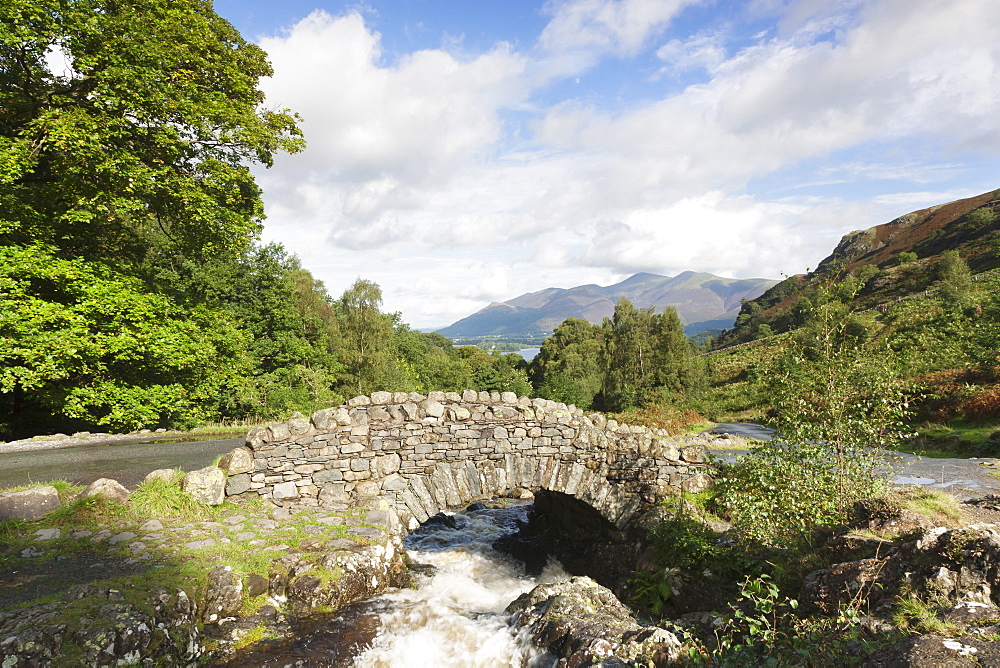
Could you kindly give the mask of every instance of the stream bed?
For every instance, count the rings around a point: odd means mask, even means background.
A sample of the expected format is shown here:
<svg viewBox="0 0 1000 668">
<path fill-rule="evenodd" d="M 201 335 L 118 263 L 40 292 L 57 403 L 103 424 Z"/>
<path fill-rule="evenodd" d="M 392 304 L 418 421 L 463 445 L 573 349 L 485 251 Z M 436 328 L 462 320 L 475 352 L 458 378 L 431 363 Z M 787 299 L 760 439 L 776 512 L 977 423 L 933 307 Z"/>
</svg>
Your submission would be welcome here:
<svg viewBox="0 0 1000 668">
<path fill-rule="evenodd" d="M 241 654 L 226 665 L 248 665 L 272 667 L 353 666 L 360 668 L 475 668 L 510 667 L 539 668 L 553 666 L 557 659 L 514 634 L 508 627 L 508 615 L 503 612 L 509 603 L 540 583 L 557 581 L 570 576 L 556 563 L 550 563 L 538 577 L 525 576 L 522 565 L 499 554 L 490 545 L 499 538 L 516 532 L 532 506 L 522 505 L 505 508 L 487 508 L 477 504 L 464 512 L 434 517 L 405 538 L 405 548 L 412 564 L 414 588 L 397 590 L 347 608 L 334 617 L 311 619 L 297 625 L 295 640 Z"/>
</svg>

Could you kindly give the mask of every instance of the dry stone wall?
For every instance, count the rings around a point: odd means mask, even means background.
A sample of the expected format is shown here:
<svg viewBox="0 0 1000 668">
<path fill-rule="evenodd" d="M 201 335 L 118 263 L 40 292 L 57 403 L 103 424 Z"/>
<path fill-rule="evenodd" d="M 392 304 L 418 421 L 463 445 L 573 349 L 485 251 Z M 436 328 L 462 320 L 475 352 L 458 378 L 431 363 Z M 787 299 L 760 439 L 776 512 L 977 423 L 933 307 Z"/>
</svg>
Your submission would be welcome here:
<svg viewBox="0 0 1000 668">
<path fill-rule="evenodd" d="M 432 392 L 428 394 L 379 392 L 351 399 L 344 406 L 316 411 L 309 420 L 297 415 L 282 423 L 252 430 L 247 436 L 245 452 L 230 462 L 227 495 L 259 496 L 308 504 L 346 507 L 366 497 L 381 496 L 387 499 L 410 528 L 443 510 L 503 495 L 518 489 L 533 491 L 544 489 L 573 495 L 589 504 L 620 529 L 663 497 L 681 490 L 699 491 L 712 483 L 705 471 L 707 454 L 703 446 L 680 447 L 661 431 L 619 424 L 598 414 L 586 416 L 573 406 L 506 393 L 467 392 L 459 393 Z"/>
</svg>

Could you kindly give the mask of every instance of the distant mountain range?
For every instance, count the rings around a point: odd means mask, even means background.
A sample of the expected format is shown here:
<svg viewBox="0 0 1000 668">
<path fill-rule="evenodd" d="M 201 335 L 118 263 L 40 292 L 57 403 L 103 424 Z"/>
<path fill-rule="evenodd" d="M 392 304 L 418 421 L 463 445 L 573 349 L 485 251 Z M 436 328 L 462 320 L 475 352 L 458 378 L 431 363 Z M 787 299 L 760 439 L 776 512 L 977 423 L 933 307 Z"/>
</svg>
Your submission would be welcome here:
<svg viewBox="0 0 1000 668">
<path fill-rule="evenodd" d="M 668 305 L 676 308 L 689 336 L 710 329 L 724 329 L 732 326 L 740 309 L 742 299 L 753 299 L 778 282 L 770 279 L 728 279 L 705 273 L 686 271 L 674 277 L 645 273 L 638 273 L 619 283 L 607 287 L 590 284 L 566 289 L 550 288 L 526 294 L 504 302 L 495 302 L 473 314 L 437 331 L 450 338 L 467 338 L 495 336 L 513 339 L 535 336 L 551 331 L 568 318 L 581 318 L 596 324 L 613 315 L 615 303 L 623 296 L 639 307 L 653 307 L 659 313 Z"/>
</svg>

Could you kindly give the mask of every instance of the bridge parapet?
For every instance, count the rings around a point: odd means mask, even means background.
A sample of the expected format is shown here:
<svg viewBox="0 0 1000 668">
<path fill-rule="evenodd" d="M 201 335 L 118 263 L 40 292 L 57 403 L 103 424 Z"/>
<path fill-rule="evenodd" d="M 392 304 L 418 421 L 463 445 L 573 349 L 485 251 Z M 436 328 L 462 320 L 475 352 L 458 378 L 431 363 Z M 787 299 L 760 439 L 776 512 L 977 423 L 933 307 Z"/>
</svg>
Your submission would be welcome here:
<svg viewBox="0 0 1000 668">
<path fill-rule="evenodd" d="M 468 391 L 461 393 L 432 392 L 428 394 L 379 392 L 351 399 L 343 406 L 316 411 L 309 420 L 297 415 L 282 423 L 252 430 L 245 441 L 253 459 L 253 470 L 229 477 L 228 495 L 259 496 L 319 505 L 350 506 L 363 497 L 383 496 L 411 528 L 442 510 L 460 508 L 469 503 L 499 497 L 519 488 L 531 491 L 543 489 L 570 494 L 592 506 L 614 525 L 622 529 L 639 513 L 669 494 L 703 489 L 712 482 L 705 472 L 707 454 L 703 446 L 681 447 L 662 431 L 619 424 L 599 414 L 586 415 L 574 406 L 516 395 Z"/>
</svg>

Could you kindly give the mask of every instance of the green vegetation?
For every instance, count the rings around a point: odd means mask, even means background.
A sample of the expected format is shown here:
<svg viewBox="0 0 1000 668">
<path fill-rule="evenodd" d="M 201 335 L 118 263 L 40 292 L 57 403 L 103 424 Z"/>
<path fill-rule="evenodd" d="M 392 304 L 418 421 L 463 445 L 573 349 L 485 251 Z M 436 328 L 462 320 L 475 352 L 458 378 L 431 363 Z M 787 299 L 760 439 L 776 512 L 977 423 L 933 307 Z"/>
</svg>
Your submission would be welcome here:
<svg viewBox="0 0 1000 668">
<path fill-rule="evenodd" d="M 259 243 L 263 206 L 251 165 L 269 166 L 278 152 L 297 152 L 305 146 L 292 112 L 265 108 L 258 81 L 272 72 L 263 52 L 243 38 L 205 2 L 144 0 L 120 6 L 89 0 L 71 0 L 56 6 L 13 0 L 0 9 L 0 237 L 0 431 L 0 438 L 29 436 L 39 432 L 168 427 L 186 429 L 205 422 L 254 423 L 339 403 L 347 396 L 375 390 L 512 390 L 530 395 L 524 360 L 464 352 L 442 337 L 411 331 L 397 314 L 382 313 L 379 286 L 361 278 L 337 300 L 280 245 Z M 67 72 L 49 70 L 52 54 L 69 65 Z"/>
<path fill-rule="evenodd" d="M 657 315 L 652 308 L 637 308 L 625 298 L 616 303 L 614 315 L 599 326 L 577 318 L 566 319 L 542 345 L 540 351 L 531 364 L 531 375 L 540 396 L 586 408 L 620 411 L 653 405 L 675 404 L 700 389 L 704 371 L 693 359 L 693 350 L 685 336 L 676 310 L 671 307 Z"/>
</svg>

